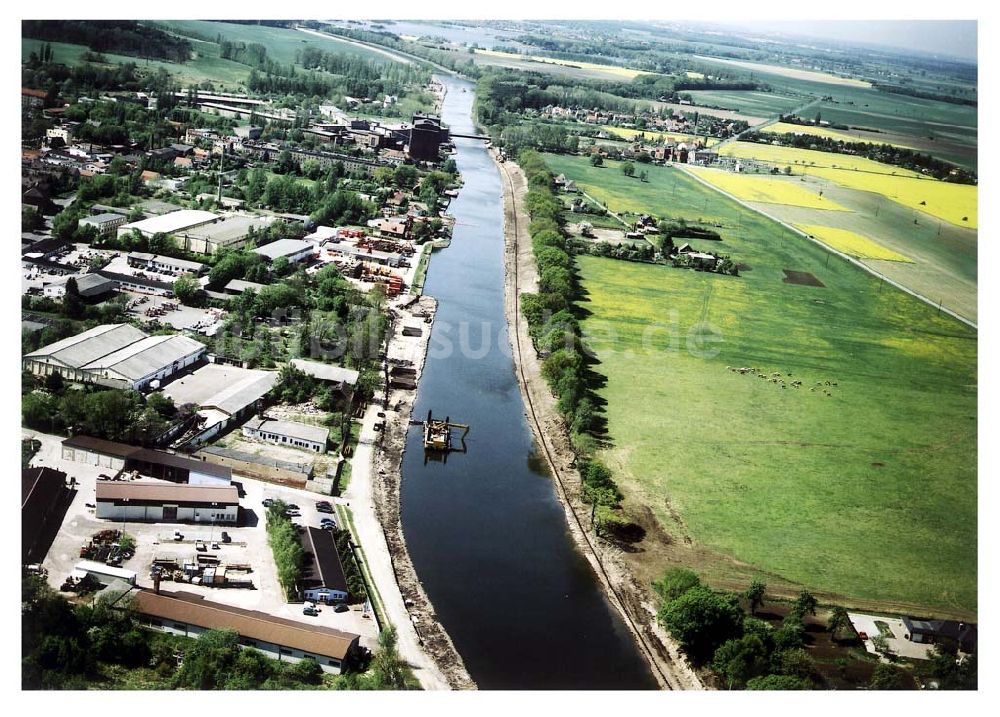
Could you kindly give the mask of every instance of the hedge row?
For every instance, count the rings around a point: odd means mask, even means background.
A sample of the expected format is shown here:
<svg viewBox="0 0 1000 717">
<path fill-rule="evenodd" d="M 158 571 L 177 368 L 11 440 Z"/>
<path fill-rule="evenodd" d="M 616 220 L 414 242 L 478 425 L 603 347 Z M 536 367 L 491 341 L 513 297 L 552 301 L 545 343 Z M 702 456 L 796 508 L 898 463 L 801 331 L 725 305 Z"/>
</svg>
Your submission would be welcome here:
<svg viewBox="0 0 1000 717">
<path fill-rule="evenodd" d="M 539 293 L 521 293 L 521 304 L 535 348 L 543 358 L 541 373 L 557 397 L 557 408 L 569 426 L 574 446 L 581 457 L 579 462 L 584 499 L 594 507 L 594 522 L 598 532 L 612 532 L 629 524 L 617 511 L 622 497 L 609 469 L 598 461 L 590 457 L 595 443 L 591 434 L 597 427 L 597 418 L 587 385 L 585 353 L 578 321 L 572 312 L 573 301 L 578 297 L 578 287 L 574 273 L 574 261 L 567 249 L 567 242 L 562 230 L 564 205 L 553 192 L 553 175 L 537 151 L 525 150 L 519 154 L 518 161 L 527 178 L 528 186 L 525 202 L 530 218 L 529 229 L 539 276 Z"/>
</svg>

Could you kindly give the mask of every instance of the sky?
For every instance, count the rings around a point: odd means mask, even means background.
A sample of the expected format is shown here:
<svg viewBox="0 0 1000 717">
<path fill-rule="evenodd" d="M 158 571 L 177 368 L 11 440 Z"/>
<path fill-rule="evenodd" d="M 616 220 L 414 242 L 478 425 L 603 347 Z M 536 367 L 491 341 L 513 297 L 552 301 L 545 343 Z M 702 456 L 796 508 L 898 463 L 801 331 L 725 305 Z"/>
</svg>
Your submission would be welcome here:
<svg viewBox="0 0 1000 717">
<path fill-rule="evenodd" d="M 807 20 L 786 21 L 776 20 L 751 20 L 738 23 L 739 29 L 757 32 L 778 32 L 838 41 L 880 45 L 898 48 L 943 54 L 968 60 L 977 60 L 977 21 L 947 20 Z"/>
</svg>

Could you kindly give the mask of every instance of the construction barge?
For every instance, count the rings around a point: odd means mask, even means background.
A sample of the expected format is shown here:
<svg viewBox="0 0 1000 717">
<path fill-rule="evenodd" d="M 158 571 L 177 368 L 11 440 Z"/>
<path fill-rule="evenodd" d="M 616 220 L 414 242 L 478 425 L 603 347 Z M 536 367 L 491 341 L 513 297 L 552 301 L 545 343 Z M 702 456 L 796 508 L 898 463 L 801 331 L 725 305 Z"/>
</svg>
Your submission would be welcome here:
<svg viewBox="0 0 1000 717">
<path fill-rule="evenodd" d="M 432 451 L 448 452 L 454 450 L 465 452 L 465 438 L 471 427 L 466 424 L 451 422 L 449 416 L 442 420 L 433 418 L 432 411 L 429 409 L 427 419 L 423 422 L 424 430 L 423 444 L 425 450 Z M 456 448 L 453 443 L 453 429 L 462 429 L 459 439 L 462 448 Z"/>
</svg>

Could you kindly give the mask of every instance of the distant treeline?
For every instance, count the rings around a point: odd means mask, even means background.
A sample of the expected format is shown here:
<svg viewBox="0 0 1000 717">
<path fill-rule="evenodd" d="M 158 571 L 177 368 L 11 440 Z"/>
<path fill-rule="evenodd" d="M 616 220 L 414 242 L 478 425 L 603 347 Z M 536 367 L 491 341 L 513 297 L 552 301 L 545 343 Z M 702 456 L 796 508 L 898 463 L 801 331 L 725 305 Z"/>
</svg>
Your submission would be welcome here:
<svg viewBox="0 0 1000 717">
<path fill-rule="evenodd" d="M 892 85 L 877 83 L 873 83 L 873 86 L 880 91 L 887 93 L 909 96 L 916 98 L 934 100 L 954 104 L 976 107 L 978 106 L 978 100 L 974 99 L 941 93 L 930 92 L 924 91 L 909 87 L 898 85 Z M 952 92 L 958 92 L 953 89 Z"/>
<path fill-rule="evenodd" d="M 107 52 L 146 58 L 152 58 L 181 63 L 189 60 L 192 50 L 191 43 L 186 39 L 177 37 L 155 28 L 142 25 L 134 21 L 88 20 L 24 20 L 22 24 L 22 37 L 57 42 L 86 45 L 93 52 Z"/>
<path fill-rule="evenodd" d="M 977 184 L 977 177 L 975 173 L 924 153 L 920 153 L 908 148 L 885 144 L 879 144 L 864 142 L 849 142 L 832 138 L 790 133 L 779 135 L 769 134 L 763 137 L 760 133 L 752 132 L 740 137 L 745 141 L 769 144 L 777 142 L 781 145 L 861 157 L 923 173 L 944 181 L 965 184 Z"/>
</svg>

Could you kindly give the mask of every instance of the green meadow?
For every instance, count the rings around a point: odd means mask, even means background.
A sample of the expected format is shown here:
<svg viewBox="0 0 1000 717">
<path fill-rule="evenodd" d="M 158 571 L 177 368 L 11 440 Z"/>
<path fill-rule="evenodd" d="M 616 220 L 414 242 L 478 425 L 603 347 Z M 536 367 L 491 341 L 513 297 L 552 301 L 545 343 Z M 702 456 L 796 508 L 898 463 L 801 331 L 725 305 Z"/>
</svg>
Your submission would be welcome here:
<svg viewBox="0 0 1000 717">
<path fill-rule="evenodd" d="M 665 529 L 810 589 L 890 605 L 915 605 L 954 616 L 977 614 L 977 333 L 753 212 L 748 211 L 672 168 L 649 168 L 662 173 L 647 191 L 615 170 L 594 170 L 584 158 L 546 155 L 551 168 L 634 208 L 662 216 L 715 217 L 722 226 L 723 242 L 706 242 L 744 266 L 739 278 L 583 256 L 577 259 L 583 290 L 584 330 L 607 382 L 596 390 L 604 401 L 610 444 L 603 452 L 631 500 L 649 505 Z M 810 273 L 823 287 L 787 282 L 785 270 Z M 741 375 L 730 368 L 756 368 Z"/>
</svg>

